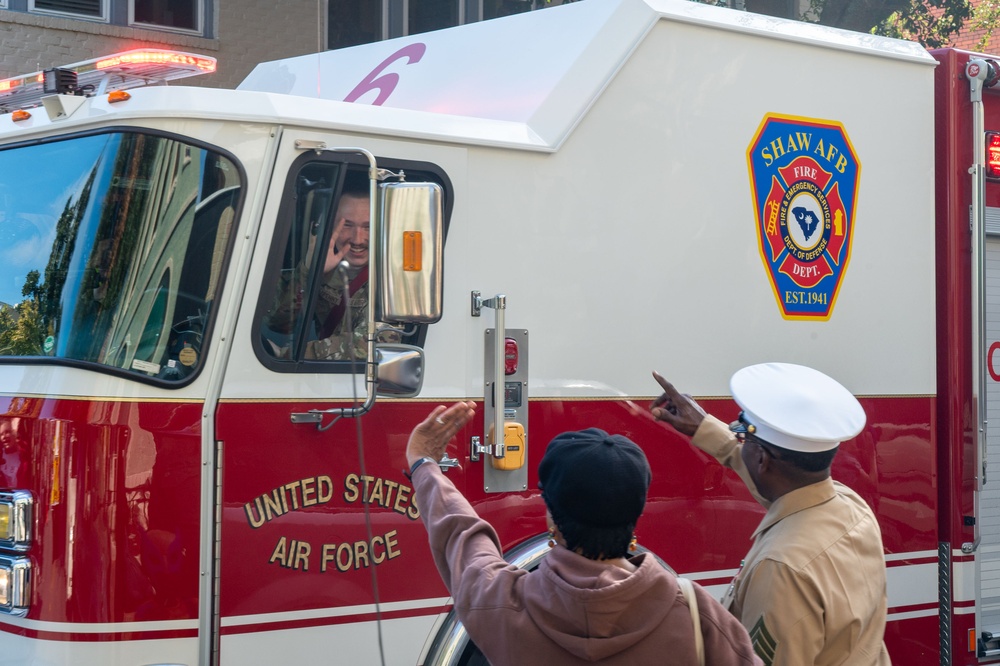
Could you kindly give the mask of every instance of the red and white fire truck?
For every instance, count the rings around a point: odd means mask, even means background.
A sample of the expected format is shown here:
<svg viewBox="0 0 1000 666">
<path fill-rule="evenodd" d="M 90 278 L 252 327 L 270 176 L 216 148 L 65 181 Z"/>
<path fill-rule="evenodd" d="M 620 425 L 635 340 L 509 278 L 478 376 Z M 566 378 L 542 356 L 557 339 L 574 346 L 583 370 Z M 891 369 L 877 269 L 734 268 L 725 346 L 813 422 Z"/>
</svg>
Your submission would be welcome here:
<svg viewBox="0 0 1000 666">
<path fill-rule="evenodd" d="M 895 664 L 1000 664 L 1000 427 L 1000 321 L 1000 147 L 999 68 L 991 58 L 675 0 L 589 0 L 487 22 L 259 65 L 236 91 L 151 84 L 215 69 L 211 57 L 144 49 L 0 81 L 0 501 L 0 663 L 93 666 L 333 663 L 458 665 L 478 660 L 436 572 L 403 467 L 407 433 L 436 404 L 467 398 L 480 403 L 479 417 L 456 440 L 441 466 L 498 531 L 512 563 L 532 568 L 548 549 L 535 469 L 547 442 L 560 431 L 595 426 L 627 435 L 644 446 L 655 473 L 638 540 L 673 569 L 721 594 L 739 565 L 762 512 L 737 479 L 646 413 L 657 369 L 725 421 L 736 415 L 727 380 L 741 366 L 764 361 L 797 362 L 824 370 L 852 389 L 868 413 L 866 430 L 841 446 L 832 472 L 870 502 L 881 524 L 888 575 L 887 645 Z M 359 178 L 372 195 L 364 359 L 311 359 L 317 292 L 351 288 L 320 270 L 341 192 Z"/>
</svg>

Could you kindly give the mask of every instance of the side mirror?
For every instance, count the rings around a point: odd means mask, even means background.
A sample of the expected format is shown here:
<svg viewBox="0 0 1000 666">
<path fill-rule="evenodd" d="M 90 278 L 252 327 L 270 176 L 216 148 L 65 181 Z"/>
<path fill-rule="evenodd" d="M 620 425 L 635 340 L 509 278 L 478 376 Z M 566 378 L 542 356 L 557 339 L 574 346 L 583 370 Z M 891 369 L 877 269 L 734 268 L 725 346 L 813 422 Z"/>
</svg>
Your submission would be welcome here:
<svg viewBox="0 0 1000 666">
<path fill-rule="evenodd" d="M 379 272 L 376 317 L 380 321 L 427 324 L 437 322 L 442 316 L 443 271 L 443 189 L 435 183 L 388 182 L 380 184 L 381 218 L 381 232 L 378 241 L 378 268 Z"/>
<path fill-rule="evenodd" d="M 380 396 L 411 397 L 418 395 L 422 387 L 424 360 L 423 350 L 415 345 L 380 343 L 376 345 L 376 377 L 375 382 L 376 394 Z"/>
</svg>

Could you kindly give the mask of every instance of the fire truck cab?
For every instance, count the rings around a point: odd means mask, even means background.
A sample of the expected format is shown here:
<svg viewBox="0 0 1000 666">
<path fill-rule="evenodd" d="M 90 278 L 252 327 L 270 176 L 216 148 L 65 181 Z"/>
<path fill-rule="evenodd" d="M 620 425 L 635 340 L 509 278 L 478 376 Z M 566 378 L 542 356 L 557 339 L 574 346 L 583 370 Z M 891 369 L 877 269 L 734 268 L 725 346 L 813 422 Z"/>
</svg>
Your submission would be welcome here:
<svg viewBox="0 0 1000 666">
<path fill-rule="evenodd" d="M 478 659 L 435 569 L 409 481 L 402 473 L 407 434 L 436 403 L 475 399 L 481 410 L 439 464 L 498 532 L 512 564 L 531 568 L 547 549 L 536 467 L 548 441 L 562 431 L 593 426 L 625 434 L 644 447 L 655 477 L 637 534 L 641 546 L 720 596 L 739 567 L 763 511 L 738 480 L 646 413 L 657 370 L 725 421 L 737 416 L 727 380 L 740 366 L 767 361 L 801 362 L 833 375 L 859 397 L 869 419 L 863 433 L 840 448 L 832 474 L 864 496 L 880 519 L 888 573 L 887 647 L 896 664 L 977 664 L 996 659 L 1000 592 L 993 591 L 994 546 L 986 401 L 996 393 L 990 282 L 998 189 L 973 143 L 998 123 L 991 58 L 957 51 L 928 52 L 916 44 L 675 0 L 590 0 L 461 27 L 259 65 L 236 91 L 182 86 L 174 79 L 216 67 L 211 57 L 145 49 L 0 81 L 0 658 L 0 664 L 233 665 L 305 662 L 329 654 L 339 663 L 468 665 Z"/>
</svg>

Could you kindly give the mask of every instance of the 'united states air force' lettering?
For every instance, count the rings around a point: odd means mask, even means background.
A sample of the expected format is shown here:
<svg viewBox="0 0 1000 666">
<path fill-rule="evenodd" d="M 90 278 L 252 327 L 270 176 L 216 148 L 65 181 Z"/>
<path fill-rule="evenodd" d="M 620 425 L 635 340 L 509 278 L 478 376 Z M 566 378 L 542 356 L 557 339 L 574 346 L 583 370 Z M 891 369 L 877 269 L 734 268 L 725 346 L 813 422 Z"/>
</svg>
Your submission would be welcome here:
<svg viewBox="0 0 1000 666">
<path fill-rule="evenodd" d="M 254 531 L 280 523 L 282 518 L 301 512 L 342 512 L 346 517 L 363 515 L 354 509 L 356 505 L 385 509 L 415 521 L 419 519 L 419 511 L 413 500 L 413 488 L 391 479 L 348 472 L 339 485 L 327 474 L 298 479 L 277 486 L 245 503 L 243 509 L 249 527 Z M 348 535 L 354 532 L 354 537 L 318 542 L 302 537 L 302 525 L 325 524 L 321 521 L 299 521 L 284 529 L 296 529 L 297 535 L 278 534 L 267 563 L 282 569 L 304 572 L 310 571 L 344 573 L 373 567 L 395 559 L 403 553 L 398 530 L 394 529 L 380 533 L 368 533 L 360 519 L 340 521 L 337 532 Z"/>
</svg>

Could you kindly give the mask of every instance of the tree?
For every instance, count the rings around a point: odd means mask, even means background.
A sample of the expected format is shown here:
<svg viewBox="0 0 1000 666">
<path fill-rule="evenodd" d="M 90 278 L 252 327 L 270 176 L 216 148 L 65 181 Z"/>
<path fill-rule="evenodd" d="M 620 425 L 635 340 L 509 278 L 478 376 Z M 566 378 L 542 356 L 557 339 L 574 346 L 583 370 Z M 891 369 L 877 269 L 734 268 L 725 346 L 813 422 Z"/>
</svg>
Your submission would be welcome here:
<svg viewBox="0 0 1000 666">
<path fill-rule="evenodd" d="M 742 3 L 747 11 L 788 17 L 832 27 L 917 41 L 929 48 L 943 47 L 973 14 L 973 0 L 810 0 L 792 3 L 800 7 L 798 15 L 788 16 L 788 0 L 746 0 Z M 698 0 L 708 4 L 733 6 L 739 4 L 736 0 Z M 1000 19 L 1000 9 L 984 19 L 995 25 Z M 998 5 L 1000 0 L 982 0 L 978 5 Z"/>
<path fill-rule="evenodd" d="M 36 301 L 28 299 L 13 307 L 6 304 L 0 305 L 0 355 L 7 356 L 31 356 L 42 355 L 42 340 L 43 334 Z"/>
<path fill-rule="evenodd" d="M 973 11 L 970 0 L 911 0 L 903 3 L 908 6 L 895 10 L 875 25 L 871 31 L 876 34 L 915 40 L 929 48 L 936 48 L 947 45 L 951 37 L 960 30 Z M 899 4 L 897 3 L 872 3 L 870 4 Z"/>
<path fill-rule="evenodd" d="M 983 0 L 978 2 L 973 12 L 969 25 L 972 30 L 982 30 L 983 34 L 975 48 L 980 51 L 986 51 L 994 32 L 1000 27 L 1000 3 L 996 0 Z"/>
</svg>

